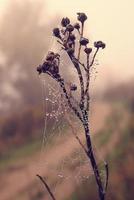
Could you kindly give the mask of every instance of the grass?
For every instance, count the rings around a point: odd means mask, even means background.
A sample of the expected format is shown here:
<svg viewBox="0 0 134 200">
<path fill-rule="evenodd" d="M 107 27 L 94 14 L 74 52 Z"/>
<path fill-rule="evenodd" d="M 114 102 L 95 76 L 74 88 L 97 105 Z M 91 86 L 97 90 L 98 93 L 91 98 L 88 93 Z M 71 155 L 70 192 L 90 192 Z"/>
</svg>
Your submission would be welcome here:
<svg viewBox="0 0 134 200">
<path fill-rule="evenodd" d="M 129 148 L 129 147 L 133 140 L 134 135 L 132 131 L 129 129 L 131 127 L 127 127 L 123 132 L 122 138 L 121 139 L 118 145 L 118 148 L 115 148 L 115 149 L 112 153 L 109 158 L 109 160 L 114 161 L 112 160 L 116 160 L 125 156 L 125 152 L 130 149 Z"/>
<path fill-rule="evenodd" d="M 40 149 L 41 143 L 42 142 L 38 139 L 39 140 L 34 140 L 29 143 L 26 144 L 18 148 L 16 148 L 12 149 L 1 156 L 0 161 L 0 170 L 4 170 L 10 166 L 12 166 L 15 162 L 16 161 L 29 156 L 36 152 Z"/>
<path fill-rule="evenodd" d="M 42 138 L 38 137 L 40 138 L 32 139 L 23 145 L 21 145 L 18 147 L 13 148 L 8 150 L 0 156 L 0 171 L 5 170 L 9 167 L 14 165 L 16 162 L 17 161 L 22 160 L 20 159 L 26 158 L 34 154 L 35 153 L 39 152 L 41 150 L 42 142 Z M 49 130 L 47 132 L 48 134 L 47 141 L 46 145 L 44 144 L 47 149 L 54 145 L 55 141 L 57 137 L 56 133 L 58 128 L 56 127 L 54 131 L 55 132 L 53 132 Z M 61 127 L 62 135 L 61 134 L 60 138 L 65 137 L 66 132 L 68 127 L 67 127 L 66 123 L 64 127 L 65 128 Z"/>
</svg>

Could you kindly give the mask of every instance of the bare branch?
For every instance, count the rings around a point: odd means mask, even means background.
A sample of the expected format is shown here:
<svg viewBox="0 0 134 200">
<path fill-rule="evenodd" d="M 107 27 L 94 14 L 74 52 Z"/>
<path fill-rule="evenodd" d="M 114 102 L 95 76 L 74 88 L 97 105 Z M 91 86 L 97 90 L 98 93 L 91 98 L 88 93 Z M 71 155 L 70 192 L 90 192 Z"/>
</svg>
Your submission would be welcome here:
<svg viewBox="0 0 134 200">
<path fill-rule="evenodd" d="M 64 80 L 61 78 L 57 79 L 57 80 L 59 83 L 62 89 L 66 99 L 67 99 L 68 103 L 68 104 L 70 107 L 81 121 L 83 121 L 83 120 L 80 113 L 79 112 L 76 107 L 73 106 L 67 93 L 67 89 L 66 91 Z"/>
<path fill-rule="evenodd" d="M 46 182 L 41 176 L 37 174 L 36 176 L 39 178 L 46 188 L 48 192 L 52 199 L 52 200 L 56 200 L 56 199 L 53 194 L 50 188 Z"/>
<path fill-rule="evenodd" d="M 107 190 L 108 183 L 109 175 L 109 170 L 108 163 L 107 162 L 103 163 L 105 164 L 106 176 L 106 178 L 104 187 L 105 193 Z"/>
<path fill-rule="evenodd" d="M 65 112 L 70 128 L 71 126 L 72 132 L 73 134 L 80 145 L 88 157 L 88 151 L 87 150 L 81 141 L 76 132 L 74 127 L 66 113 Z"/>
<path fill-rule="evenodd" d="M 81 93 L 80 107 L 81 106 L 80 108 L 83 108 L 84 104 L 84 82 L 81 70 L 79 65 L 75 57 L 73 56 L 69 56 L 77 71 L 80 83 Z"/>
<path fill-rule="evenodd" d="M 94 61 L 96 56 L 99 49 L 100 48 L 97 48 L 92 59 L 91 63 L 90 64 L 90 68 L 94 63 Z"/>
<path fill-rule="evenodd" d="M 80 40 L 83 36 L 84 28 L 84 23 L 82 23 L 80 35 Z M 81 44 L 79 44 L 78 55 L 78 61 L 80 58 L 81 48 Z"/>
</svg>

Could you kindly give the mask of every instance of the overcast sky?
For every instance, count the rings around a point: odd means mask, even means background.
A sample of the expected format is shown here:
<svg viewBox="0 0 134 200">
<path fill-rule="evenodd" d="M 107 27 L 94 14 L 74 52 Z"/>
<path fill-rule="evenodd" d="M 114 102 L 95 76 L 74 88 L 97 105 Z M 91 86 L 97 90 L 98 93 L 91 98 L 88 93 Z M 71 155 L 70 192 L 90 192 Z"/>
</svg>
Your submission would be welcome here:
<svg viewBox="0 0 134 200">
<path fill-rule="evenodd" d="M 85 12 L 88 16 L 88 20 L 86 23 L 86 34 L 88 34 L 92 41 L 97 40 L 102 40 L 107 43 L 107 48 L 100 54 L 99 59 L 100 67 L 99 71 L 108 78 L 115 77 L 115 79 L 129 79 L 134 76 L 134 27 L 133 23 L 134 17 L 134 0 L 45 0 L 45 9 L 47 6 L 47 14 L 45 11 L 45 15 L 48 15 L 51 21 L 55 16 L 67 16 L 73 19 L 76 15 L 76 13 L 80 11 Z M 12 0 L 0 0 L 0 12 L 2 13 L 6 8 L 5 4 Z M 34 1 L 38 3 L 38 0 Z"/>
</svg>

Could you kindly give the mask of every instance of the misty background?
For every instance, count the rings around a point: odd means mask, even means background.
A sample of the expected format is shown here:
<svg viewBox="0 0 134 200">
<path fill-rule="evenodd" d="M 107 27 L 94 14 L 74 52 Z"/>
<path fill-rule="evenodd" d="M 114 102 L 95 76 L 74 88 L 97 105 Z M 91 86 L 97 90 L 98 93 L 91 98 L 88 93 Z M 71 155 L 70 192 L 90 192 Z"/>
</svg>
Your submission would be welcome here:
<svg viewBox="0 0 134 200">
<path fill-rule="evenodd" d="M 134 126 L 133 127 L 134 115 L 134 58 L 133 54 L 134 40 L 134 28 L 132 24 L 132 20 L 134 16 L 133 10 L 134 4 L 133 0 L 128 1 L 116 0 L 111 1 L 103 0 L 100 1 L 96 0 L 76 0 L 72 1 L 58 0 L 0 0 L 0 174 L 3 178 L 0 185 L 0 190 L 3 197 L 7 192 L 16 196 L 17 200 L 21 193 L 16 193 L 16 188 L 20 187 L 21 192 L 25 190 L 23 200 L 36 199 L 42 200 L 42 189 L 34 179 L 35 173 L 32 162 L 36 158 L 31 159 L 31 155 L 34 157 L 41 150 L 42 134 L 44 129 L 45 109 L 43 106 L 43 90 L 48 84 L 43 86 L 41 76 L 40 78 L 35 68 L 42 62 L 45 55 L 52 48 L 52 28 L 59 26 L 62 17 L 68 17 L 75 23 L 77 12 L 85 12 L 88 17 L 85 27 L 85 36 L 89 38 L 90 44 L 97 40 L 103 40 L 106 44 L 106 49 L 99 52 L 97 58 L 99 65 L 96 66 L 97 76 L 93 74 L 91 84 L 91 89 L 92 95 L 91 102 L 96 103 L 91 112 L 93 114 L 94 120 L 90 127 L 99 128 L 99 120 L 106 121 L 101 129 L 97 138 L 102 145 L 104 154 L 111 159 L 109 159 L 111 169 L 110 186 L 109 196 L 113 199 L 122 200 L 131 200 L 134 191 L 132 186 L 134 181 L 132 174 L 133 170 L 133 145 L 132 141 Z M 96 193 L 92 185 L 87 184 L 87 190 L 85 186 L 75 192 L 78 200 L 93 199 Z M 64 55 L 62 66 L 62 72 L 69 75 L 66 79 L 76 80 L 75 73 L 69 69 L 70 64 Z M 31 178 L 27 179 L 27 156 L 29 156 L 29 162 L 32 161 L 30 170 Z M 56 152 L 64 152 L 64 141 L 55 145 L 53 150 L 58 147 L 63 147 Z M 48 135 L 54 123 L 53 119 L 47 121 Z M 24 187 L 19 186 L 18 181 L 23 177 Z M 19 159 L 24 161 L 20 166 Z M 15 180 L 13 184 L 10 184 L 10 180 Z M 45 75 L 46 84 L 49 81 Z M 14 179 L 14 173 L 16 173 L 16 179 Z M 120 124 L 125 126 L 120 128 Z M 8 179 L 8 184 L 4 181 Z M 31 181 L 29 184 L 25 180 Z M 14 184 L 14 189 L 10 186 Z M 66 126 L 64 131 L 68 130 Z M 119 170 L 122 165 L 122 171 Z M 52 79 L 50 84 L 53 84 Z M 3 200 L 10 200 L 6 198 Z"/>
<path fill-rule="evenodd" d="M 59 24 L 63 10 L 64 3 L 68 9 L 65 13 L 70 12 L 69 5 L 72 9 L 73 20 L 74 18 L 74 12 L 80 9 L 80 7 L 85 8 L 88 2 L 86 0 L 84 5 L 80 0 L 75 5 L 75 2 L 71 4 L 64 1 L 57 1 L 53 7 L 52 5 L 55 1 L 44 1 L 40 0 L 38 1 L 24 0 L 23 2 L 18 0 L 8 1 L 1 1 L 1 12 L 0 19 L 1 23 L 0 28 L 0 78 L 1 82 L 0 87 L 0 113 L 6 114 L 10 109 L 10 112 L 19 108 L 35 105 L 39 104 L 41 97 L 41 83 L 36 72 L 36 67 L 41 63 L 45 53 L 49 50 L 52 32 L 52 28 L 57 24 Z M 91 1 L 91 9 L 86 11 L 91 13 L 91 19 L 89 13 L 89 21 L 86 25 L 85 34 L 90 36 L 91 43 L 100 38 L 108 45 L 105 51 L 99 53 L 98 58 L 99 65 L 97 68 L 98 74 L 96 80 L 91 84 L 93 85 L 92 89 L 94 93 L 98 92 L 110 87 L 114 87 L 118 83 L 132 81 L 134 76 L 133 64 L 132 61 L 129 67 L 126 63 L 128 58 L 127 51 L 129 46 L 131 52 L 131 47 L 128 39 L 128 47 L 126 45 L 126 38 L 116 38 L 109 34 L 109 29 L 116 28 L 115 31 L 116 36 L 118 37 L 122 30 L 122 20 L 117 28 L 116 26 L 116 22 L 111 22 L 110 14 L 108 15 L 108 19 L 104 21 L 104 12 L 100 17 L 99 23 L 105 23 L 93 26 L 94 19 L 98 17 L 97 9 L 98 10 L 100 5 L 104 4 L 96 4 L 96 12 L 93 18 L 93 4 Z M 120 47 L 125 43 L 126 53 L 124 48 L 117 51 L 117 46 Z M 108 29 L 100 25 L 104 25 L 108 22 L 111 23 Z M 100 26 L 100 35 L 98 31 L 94 32 L 95 28 L 98 29 Z M 108 36 L 113 38 L 113 40 L 108 41 Z M 121 8 L 124 12 L 124 3 Z M 109 10 L 106 9 L 106 15 Z M 99 8 L 103 10 L 103 6 Z M 127 23 L 124 20 L 124 25 Z M 115 9 L 115 16 L 116 14 L 116 7 Z M 120 21 L 122 16 L 120 14 Z M 116 5 L 118 9 L 118 3 Z M 116 21 L 119 21 L 118 17 Z M 121 58 L 123 62 L 120 62 Z"/>
</svg>

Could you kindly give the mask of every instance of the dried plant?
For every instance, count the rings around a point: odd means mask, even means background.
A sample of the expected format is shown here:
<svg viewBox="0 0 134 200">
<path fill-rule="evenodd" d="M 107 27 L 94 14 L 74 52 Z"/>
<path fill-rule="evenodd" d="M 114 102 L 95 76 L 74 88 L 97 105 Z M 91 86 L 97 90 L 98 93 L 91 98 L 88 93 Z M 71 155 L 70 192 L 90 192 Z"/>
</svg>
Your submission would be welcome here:
<svg viewBox="0 0 134 200">
<path fill-rule="evenodd" d="M 66 99 L 69 107 L 74 113 L 81 122 L 84 129 L 85 136 L 86 142 L 86 147 L 82 147 L 91 163 L 95 178 L 98 187 L 99 199 L 104 200 L 106 192 L 108 180 L 108 166 L 105 162 L 106 176 L 105 184 L 103 184 L 97 164 L 92 146 L 90 130 L 89 125 L 89 111 L 90 97 L 89 88 L 90 84 L 91 70 L 94 64 L 96 56 L 99 50 L 105 48 L 105 44 L 101 41 L 94 42 L 94 47 L 89 46 L 89 40 L 83 36 L 84 32 L 84 24 L 87 19 L 86 13 L 77 13 L 77 21 L 73 26 L 70 22 L 70 19 L 66 17 L 61 20 L 61 29 L 57 28 L 53 28 L 53 35 L 57 38 L 57 42 L 61 45 L 62 50 L 65 51 L 72 63 L 77 72 L 80 86 L 80 99 L 78 99 L 74 94 L 78 87 L 72 82 L 68 91 L 68 87 L 64 79 L 61 74 L 60 70 L 60 63 L 61 59 L 59 54 L 51 51 L 47 55 L 43 64 L 38 66 L 37 70 L 39 74 L 43 73 L 47 74 L 52 77 L 56 81 L 57 81 L 63 92 L 64 96 Z M 81 57 L 81 53 L 84 53 L 86 56 L 86 62 L 82 64 Z M 79 144 L 83 146 L 79 138 L 75 138 L 78 140 Z"/>
</svg>

